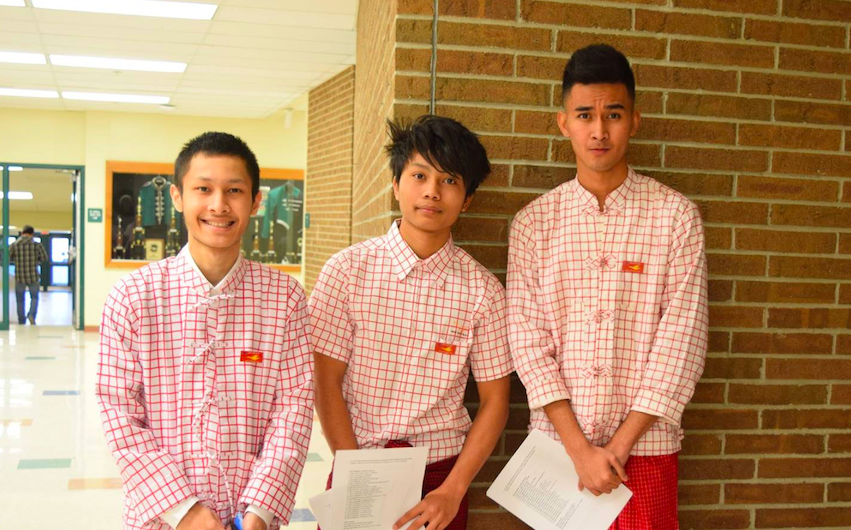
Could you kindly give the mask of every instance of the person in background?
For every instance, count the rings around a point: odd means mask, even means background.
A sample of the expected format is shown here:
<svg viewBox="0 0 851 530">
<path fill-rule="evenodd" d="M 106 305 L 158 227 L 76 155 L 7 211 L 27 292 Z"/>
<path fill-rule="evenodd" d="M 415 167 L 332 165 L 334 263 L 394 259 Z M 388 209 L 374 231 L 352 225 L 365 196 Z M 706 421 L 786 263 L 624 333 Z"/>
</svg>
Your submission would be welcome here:
<svg viewBox="0 0 851 530">
<path fill-rule="evenodd" d="M 9 248 L 10 263 L 15 264 L 15 289 L 17 304 L 18 324 L 25 324 L 27 318 L 32 325 L 36 325 L 36 318 L 39 302 L 39 295 L 40 279 L 37 267 L 39 263 L 46 263 L 48 259 L 47 252 L 42 244 L 34 240 L 34 227 L 27 225 L 22 229 L 20 237 Z M 25 310 L 25 290 L 30 292 L 30 308 L 28 314 Z"/>
</svg>

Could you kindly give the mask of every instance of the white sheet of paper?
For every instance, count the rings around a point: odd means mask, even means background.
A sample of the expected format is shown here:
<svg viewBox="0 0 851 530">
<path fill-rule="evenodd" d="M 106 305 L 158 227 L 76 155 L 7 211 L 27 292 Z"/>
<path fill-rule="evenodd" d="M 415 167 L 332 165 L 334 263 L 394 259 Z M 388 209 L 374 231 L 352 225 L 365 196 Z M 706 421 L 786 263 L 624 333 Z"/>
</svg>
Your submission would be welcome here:
<svg viewBox="0 0 851 530">
<path fill-rule="evenodd" d="M 319 513 L 314 508 L 314 514 L 323 530 L 391 530 L 393 524 L 406 512 L 418 503 L 422 496 L 422 487 L 429 447 L 403 448 L 337 451 L 335 456 L 332 489 L 310 500 L 313 509 L 315 500 Z"/>
<path fill-rule="evenodd" d="M 579 491 L 577 486 L 579 478 L 571 461 L 561 444 L 552 439 L 536 428 L 528 436 L 487 491 L 487 496 L 536 530 L 607 530 L 633 494 L 623 484 L 611 493 L 596 497 L 587 490 Z"/>
<path fill-rule="evenodd" d="M 312 512 L 317 521 L 318 526 L 325 530 L 338 530 L 333 527 L 332 516 L 331 497 L 332 499 L 332 490 L 327 490 L 313 497 L 308 500 L 309 505 Z"/>
</svg>

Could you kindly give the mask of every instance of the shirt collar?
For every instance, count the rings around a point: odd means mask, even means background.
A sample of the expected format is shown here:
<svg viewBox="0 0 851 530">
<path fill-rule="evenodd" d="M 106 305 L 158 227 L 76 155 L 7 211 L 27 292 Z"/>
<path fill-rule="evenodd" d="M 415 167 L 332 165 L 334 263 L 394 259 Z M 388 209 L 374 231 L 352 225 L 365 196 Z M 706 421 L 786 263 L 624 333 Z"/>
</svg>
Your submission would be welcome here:
<svg viewBox="0 0 851 530">
<path fill-rule="evenodd" d="M 636 179 L 636 174 L 632 168 L 628 166 L 628 173 L 626 178 L 623 183 L 614 190 L 608 194 L 605 200 L 603 212 L 600 212 L 599 203 L 595 195 L 581 185 L 577 177 L 569 181 L 571 185 L 579 203 L 588 208 L 589 214 L 592 208 L 597 214 L 602 213 L 611 213 L 616 214 L 620 212 L 624 209 L 627 200 L 631 195 L 634 190 L 634 183 Z"/>
<path fill-rule="evenodd" d="M 455 255 L 455 247 L 451 234 L 444 246 L 426 259 L 420 259 L 403 238 L 399 229 L 400 220 L 394 220 L 385 238 L 385 246 L 391 255 L 393 272 L 399 281 L 403 281 L 416 268 L 421 268 L 425 274 L 433 275 L 435 280 L 439 283 L 443 283 L 445 271 Z"/>
<path fill-rule="evenodd" d="M 228 293 L 234 290 L 236 284 L 243 274 L 245 261 L 241 254 L 237 258 L 236 262 L 225 276 L 217 285 L 213 286 L 200 270 L 189 249 L 186 244 L 177 256 L 183 259 L 186 270 L 189 274 L 189 282 L 191 287 L 209 296 L 215 296 L 224 293 Z"/>
</svg>

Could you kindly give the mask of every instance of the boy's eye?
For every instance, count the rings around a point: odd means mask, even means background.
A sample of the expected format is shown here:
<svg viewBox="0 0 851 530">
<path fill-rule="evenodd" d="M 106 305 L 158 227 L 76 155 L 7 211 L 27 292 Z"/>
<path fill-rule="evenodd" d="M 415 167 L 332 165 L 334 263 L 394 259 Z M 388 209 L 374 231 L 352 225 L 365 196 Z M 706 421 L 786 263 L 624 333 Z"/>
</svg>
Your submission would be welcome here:
<svg viewBox="0 0 851 530">
<path fill-rule="evenodd" d="M 444 182 L 448 184 L 454 184 L 456 183 L 456 179 L 453 177 L 447 177 Z"/>
<path fill-rule="evenodd" d="M 237 193 L 241 193 L 243 190 L 240 188 L 231 188 L 229 191 Z"/>
<path fill-rule="evenodd" d="M 591 116 L 587 113 L 580 113 L 578 116 L 578 118 L 583 119 L 587 119 Z"/>
<path fill-rule="evenodd" d="M 618 119 L 620 118 L 620 114 L 618 113 L 611 113 L 609 116 L 609 118 L 614 119 Z"/>
<path fill-rule="evenodd" d="M 195 189 L 201 192 L 206 192 L 210 189 L 204 186 L 200 186 Z"/>
<path fill-rule="evenodd" d="M 413 173 L 413 178 L 420 180 L 425 178 L 425 176 L 423 174 L 419 173 L 415 173 L 414 175 Z"/>
</svg>

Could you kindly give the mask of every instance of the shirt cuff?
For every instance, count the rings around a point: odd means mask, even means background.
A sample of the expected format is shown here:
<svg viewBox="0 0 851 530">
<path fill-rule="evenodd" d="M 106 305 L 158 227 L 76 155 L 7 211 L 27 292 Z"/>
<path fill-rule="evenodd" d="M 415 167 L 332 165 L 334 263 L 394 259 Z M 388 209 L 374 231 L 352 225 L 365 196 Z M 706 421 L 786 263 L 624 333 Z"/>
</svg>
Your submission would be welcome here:
<svg viewBox="0 0 851 530">
<path fill-rule="evenodd" d="M 641 412 L 659 417 L 660 420 L 676 426 L 680 426 L 683 412 L 684 406 L 673 400 L 659 393 L 649 390 L 640 390 L 634 399 L 631 408 L 632 411 Z"/>
<path fill-rule="evenodd" d="M 246 514 L 251 513 L 255 514 L 263 520 L 265 524 L 267 529 L 268 529 L 271 523 L 275 516 L 274 513 L 263 508 L 255 505 L 249 505 L 245 511 Z"/>
<path fill-rule="evenodd" d="M 556 380 L 551 380 L 532 384 L 526 386 L 528 403 L 530 409 L 540 409 L 547 405 L 558 401 L 565 400 L 570 401 L 571 397 L 570 393 L 562 381 Z"/>
<path fill-rule="evenodd" d="M 178 525 L 188 512 L 199 500 L 196 496 L 191 496 L 160 515 L 160 519 L 173 528 L 176 529 Z"/>
</svg>

